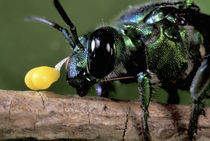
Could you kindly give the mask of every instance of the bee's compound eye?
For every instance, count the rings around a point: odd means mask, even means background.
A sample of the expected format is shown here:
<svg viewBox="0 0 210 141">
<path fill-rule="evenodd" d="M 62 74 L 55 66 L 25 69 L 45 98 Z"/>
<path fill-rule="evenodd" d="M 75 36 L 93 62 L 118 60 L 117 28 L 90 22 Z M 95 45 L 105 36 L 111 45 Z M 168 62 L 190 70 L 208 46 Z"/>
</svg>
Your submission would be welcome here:
<svg viewBox="0 0 210 141">
<path fill-rule="evenodd" d="M 88 50 L 88 69 L 91 74 L 92 75 L 97 78 L 101 78 L 105 76 L 113 70 L 114 64 L 114 46 L 115 42 L 114 40 L 114 36 L 111 30 L 102 28 L 97 30 L 92 33 L 89 41 Z"/>
</svg>

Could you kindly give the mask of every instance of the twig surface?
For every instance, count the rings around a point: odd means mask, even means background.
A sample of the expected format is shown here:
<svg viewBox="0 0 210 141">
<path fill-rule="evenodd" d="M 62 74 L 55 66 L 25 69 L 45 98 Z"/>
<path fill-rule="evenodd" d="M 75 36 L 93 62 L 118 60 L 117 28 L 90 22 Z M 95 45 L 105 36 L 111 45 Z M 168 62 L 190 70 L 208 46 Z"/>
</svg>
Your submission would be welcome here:
<svg viewBox="0 0 210 141">
<path fill-rule="evenodd" d="M 141 119 L 140 121 L 141 111 L 138 101 L 116 101 L 104 98 L 94 97 L 65 96 L 43 91 L 39 92 L 35 91 L 22 91 L 0 90 L 0 139 L 14 139 L 33 138 L 42 140 L 59 139 L 78 139 L 101 140 L 142 140 Z M 185 140 L 191 110 L 191 106 L 171 105 L 164 105 L 155 103 L 151 103 L 149 108 L 150 114 L 149 122 L 150 132 L 154 141 L 159 141 L 163 140 L 172 141 Z M 200 115 L 199 122 L 199 127 L 196 139 L 201 141 L 206 140 L 210 140 L 210 108 L 206 108 L 206 117 Z"/>
</svg>

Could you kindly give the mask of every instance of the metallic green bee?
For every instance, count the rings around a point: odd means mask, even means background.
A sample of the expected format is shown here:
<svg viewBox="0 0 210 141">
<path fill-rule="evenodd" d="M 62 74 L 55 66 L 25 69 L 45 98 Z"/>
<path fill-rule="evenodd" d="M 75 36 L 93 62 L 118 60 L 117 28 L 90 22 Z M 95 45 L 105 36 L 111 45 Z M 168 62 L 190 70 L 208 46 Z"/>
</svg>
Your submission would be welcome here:
<svg viewBox="0 0 210 141">
<path fill-rule="evenodd" d="M 189 0 L 174 2 L 168 2 L 150 3 L 143 5 L 138 5 L 129 9 L 124 14 L 120 16 L 115 25 L 100 27 L 94 31 L 82 36 L 78 37 L 75 27 L 58 1 L 54 0 L 54 5 L 65 22 L 70 28 L 70 35 L 67 29 L 62 27 L 57 24 L 42 18 L 36 17 L 28 17 L 28 19 L 45 23 L 62 32 L 65 37 L 73 48 L 74 52 L 66 62 L 67 66 L 66 77 L 69 84 L 75 88 L 80 96 L 85 96 L 91 86 L 99 82 L 98 89 L 98 93 L 102 94 L 106 91 L 104 81 L 118 80 L 123 81 L 130 79 L 135 80 L 138 84 L 138 92 L 140 99 L 140 105 L 142 109 L 142 116 L 144 135 L 144 140 L 151 140 L 147 119 L 149 115 L 148 107 L 151 99 L 151 86 L 155 83 L 160 83 L 170 94 L 169 103 L 178 103 L 175 92 L 176 88 L 185 88 L 190 90 L 193 100 L 192 112 L 188 132 L 189 140 L 193 140 L 194 135 L 197 131 L 198 119 L 201 114 L 204 114 L 204 105 L 203 100 L 210 89 L 210 34 L 210 16 L 199 12 L 199 7 Z"/>
</svg>

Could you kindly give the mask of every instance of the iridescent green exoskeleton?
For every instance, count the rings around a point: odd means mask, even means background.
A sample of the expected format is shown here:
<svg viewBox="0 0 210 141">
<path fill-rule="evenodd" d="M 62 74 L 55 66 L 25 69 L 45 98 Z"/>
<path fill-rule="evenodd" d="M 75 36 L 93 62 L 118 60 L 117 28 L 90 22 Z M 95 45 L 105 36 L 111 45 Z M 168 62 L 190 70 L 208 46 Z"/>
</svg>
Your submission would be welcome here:
<svg viewBox="0 0 210 141">
<path fill-rule="evenodd" d="M 45 23 L 62 32 L 65 37 L 73 48 L 74 52 L 66 62 L 66 77 L 69 84 L 77 89 L 79 96 L 85 96 L 88 92 L 89 88 L 98 82 L 98 93 L 102 94 L 108 89 L 103 89 L 108 86 L 102 82 L 117 80 L 123 81 L 129 79 L 135 80 L 138 84 L 138 92 L 140 100 L 140 105 L 142 109 L 142 124 L 145 140 L 151 140 L 149 129 L 147 121 L 149 114 L 148 108 L 151 97 L 151 86 L 156 83 L 160 84 L 170 93 L 169 103 L 178 103 L 178 98 L 176 94 L 176 88 L 185 88 L 190 90 L 193 100 L 192 112 L 188 132 L 189 140 L 193 140 L 194 135 L 197 131 L 198 119 L 201 114 L 204 114 L 204 106 L 203 99 L 207 96 L 210 86 L 210 16 L 199 12 L 199 8 L 190 0 L 175 2 L 168 2 L 150 3 L 143 5 L 138 5 L 130 8 L 116 20 L 115 25 L 100 27 L 94 31 L 79 37 L 77 34 L 76 29 L 60 4 L 58 0 L 54 0 L 54 5 L 63 19 L 70 28 L 70 35 L 67 29 L 62 27 L 57 24 L 42 18 L 36 17 L 28 17 L 28 19 Z"/>
</svg>

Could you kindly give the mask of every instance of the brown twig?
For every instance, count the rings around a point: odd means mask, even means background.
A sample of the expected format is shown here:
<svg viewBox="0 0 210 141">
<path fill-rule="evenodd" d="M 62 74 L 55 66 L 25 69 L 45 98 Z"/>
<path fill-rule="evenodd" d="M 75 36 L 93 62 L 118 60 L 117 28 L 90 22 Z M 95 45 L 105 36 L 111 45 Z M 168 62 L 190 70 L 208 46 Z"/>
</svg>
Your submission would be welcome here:
<svg viewBox="0 0 210 141">
<path fill-rule="evenodd" d="M 33 91 L 22 91 L 0 90 L 0 139 L 19 139 L 30 138 L 50 140 L 51 139 L 78 139 L 101 140 L 139 140 L 142 138 L 141 121 L 140 119 L 141 115 L 141 110 L 137 101 L 116 101 L 108 99 L 96 97 L 85 97 L 81 98 L 77 96 L 65 96 L 43 91 L 39 92 Z M 150 114 L 149 123 L 150 131 L 153 140 L 185 140 L 187 135 L 186 134 L 191 108 L 190 106 L 172 105 L 163 105 L 155 103 L 151 103 L 149 108 Z M 201 140 L 210 139 L 210 108 L 206 108 L 206 117 L 201 116 L 199 120 L 199 127 L 196 139 Z"/>
</svg>

